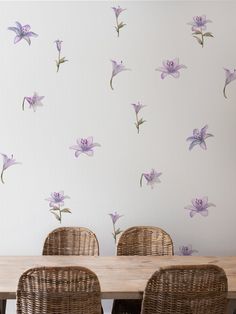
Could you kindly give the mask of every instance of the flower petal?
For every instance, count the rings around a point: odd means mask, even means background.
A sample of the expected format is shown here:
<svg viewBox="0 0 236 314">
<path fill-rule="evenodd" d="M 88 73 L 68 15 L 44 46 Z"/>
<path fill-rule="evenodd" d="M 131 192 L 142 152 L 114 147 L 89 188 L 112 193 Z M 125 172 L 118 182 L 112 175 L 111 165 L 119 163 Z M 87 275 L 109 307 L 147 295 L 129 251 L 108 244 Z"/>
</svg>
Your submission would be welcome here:
<svg viewBox="0 0 236 314">
<path fill-rule="evenodd" d="M 191 218 L 194 217 L 197 212 L 195 211 L 197 210 L 193 210 L 190 212 L 190 216 Z"/>
<path fill-rule="evenodd" d="M 93 150 L 90 150 L 82 152 L 84 153 L 88 156 L 93 156 L 94 153 Z"/>
<path fill-rule="evenodd" d="M 204 140 L 200 143 L 200 147 L 205 150 L 207 149 L 207 147 L 205 141 Z"/>
<path fill-rule="evenodd" d="M 174 72 L 168 73 L 175 78 L 179 78 L 180 74 L 177 70 L 176 72 Z"/>
<path fill-rule="evenodd" d="M 208 216 L 208 210 L 206 209 L 198 212 L 203 216 L 206 217 Z"/>
<path fill-rule="evenodd" d="M 75 156 L 76 158 L 79 157 L 79 156 L 82 152 L 83 151 L 77 150 L 76 149 Z"/>
<path fill-rule="evenodd" d="M 18 43 L 22 38 L 22 37 L 17 35 L 14 40 L 14 44 Z"/>
<path fill-rule="evenodd" d="M 26 35 L 22 37 L 25 41 L 26 40 L 29 45 L 31 44 L 31 42 L 30 38 Z"/>
<path fill-rule="evenodd" d="M 161 75 L 161 79 L 163 79 L 169 74 L 166 72 L 162 72 Z"/>
</svg>

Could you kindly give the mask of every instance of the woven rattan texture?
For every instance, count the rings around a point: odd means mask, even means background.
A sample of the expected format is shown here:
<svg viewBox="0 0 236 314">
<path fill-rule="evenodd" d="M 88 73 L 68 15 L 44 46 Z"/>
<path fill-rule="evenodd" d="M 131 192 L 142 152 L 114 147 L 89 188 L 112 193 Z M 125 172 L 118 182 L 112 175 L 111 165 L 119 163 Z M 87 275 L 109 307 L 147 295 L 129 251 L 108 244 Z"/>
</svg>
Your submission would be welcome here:
<svg viewBox="0 0 236 314">
<path fill-rule="evenodd" d="M 168 233 L 161 229 L 157 227 L 141 226 L 132 227 L 124 231 L 120 237 L 117 247 L 117 255 L 133 255 L 146 256 L 151 255 L 156 256 L 169 255 L 173 255 L 173 243 L 171 238 Z"/>
<path fill-rule="evenodd" d="M 44 267 L 29 269 L 21 276 L 18 284 L 17 295 L 17 314 L 101 314 L 101 306 L 100 285 L 96 274 L 84 267 L 75 266 L 73 267 Z"/>
<path fill-rule="evenodd" d="M 62 227 L 54 230 L 48 235 L 45 241 L 43 249 L 43 255 L 88 255 L 95 256 L 99 255 L 99 246 L 98 241 L 95 234 L 90 230 L 86 228 L 80 227 Z"/>
<path fill-rule="evenodd" d="M 224 270 L 214 265 L 188 265 L 186 266 L 174 266 L 162 268 L 158 271 L 154 273 L 148 282 L 144 294 L 141 314 L 222 314 L 226 314 L 227 296 L 227 279 Z"/>
<path fill-rule="evenodd" d="M 117 255 L 135 255 L 144 256 L 151 255 L 158 256 L 169 255 L 173 255 L 173 243 L 171 238 L 168 233 L 161 229 L 162 228 L 147 226 L 136 226 L 128 229 L 123 232 L 119 239 L 117 247 Z M 140 314 L 142 300 L 114 300 L 112 310 L 112 314 Z"/>
</svg>

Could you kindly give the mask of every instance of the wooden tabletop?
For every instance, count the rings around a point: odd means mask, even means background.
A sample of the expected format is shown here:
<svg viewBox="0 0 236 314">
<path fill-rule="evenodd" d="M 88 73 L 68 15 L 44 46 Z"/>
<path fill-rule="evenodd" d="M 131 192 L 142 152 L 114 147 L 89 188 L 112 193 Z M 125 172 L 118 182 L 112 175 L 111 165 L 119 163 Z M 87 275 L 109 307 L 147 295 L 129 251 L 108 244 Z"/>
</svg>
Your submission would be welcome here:
<svg viewBox="0 0 236 314">
<path fill-rule="evenodd" d="M 15 299 L 18 280 L 21 274 L 26 270 L 33 267 L 46 266 L 67 266 L 80 265 L 91 269 L 96 273 L 100 281 L 102 297 L 104 299 L 131 299 L 137 299 L 141 298 L 148 279 L 154 271 L 161 267 L 171 265 L 204 264 L 215 264 L 221 267 L 225 270 L 228 280 L 228 299 L 236 299 L 236 257 L 211 257 L 189 256 L 176 256 L 170 257 L 164 256 L 160 257 L 154 256 L 148 256 L 144 257 L 136 256 L 111 256 L 107 257 L 101 256 L 100 257 L 86 256 L 0 256 L 0 299 Z"/>
</svg>

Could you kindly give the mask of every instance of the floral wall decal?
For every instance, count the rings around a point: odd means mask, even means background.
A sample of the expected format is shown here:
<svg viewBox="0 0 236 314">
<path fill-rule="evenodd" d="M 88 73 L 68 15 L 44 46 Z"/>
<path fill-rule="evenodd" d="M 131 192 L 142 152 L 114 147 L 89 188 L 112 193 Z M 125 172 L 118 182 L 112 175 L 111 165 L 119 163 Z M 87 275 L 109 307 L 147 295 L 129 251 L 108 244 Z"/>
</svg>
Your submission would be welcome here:
<svg viewBox="0 0 236 314">
<path fill-rule="evenodd" d="M 88 156 L 93 156 L 94 152 L 94 150 L 93 152 L 94 147 L 98 147 L 102 146 L 98 143 L 94 143 L 93 141 L 93 137 L 91 136 L 87 138 L 78 138 L 76 141 L 76 145 L 71 146 L 70 149 L 76 150 L 75 151 L 75 157 L 79 157 L 80 154 L 85 154 Z"/>
<path fill-rule="evenodd" d="M 112 90 L 114 89 L 113 86 L 113 78 L 119 73 L 123 71 L 130 70 L 128 69 L 124 66 L 123 61 L 119 62 L 121 63 L 114 61 L 116 60 L 111 60 L 112 64 L 112 75 L 110 81 L 110 86 Z"/>
<path fill-rule="evenodd" d="M 59 71 L 60 65 L 61 64 L 66 62 L 69 61 L 64 58 L 66 57 L 61 57 L 61 53 L 62 43 L 64 41 L 58 40 L 56 40 L 55 43 L 56 43 L 56 47 L 58 52 L 58 60 L 56 60 L 57 73 Z"/>
<path fill-rule="evenodd" d="M 207 33 L 202 32 L 205 31 L 207 27 L 206 24 L 213 21 L 206 19 L 206 15 L 202 15 L 200 16 L 195 16 L 193 17 L 193 21 L 188 23 L 188 24 L 192 26 L 193 36 L 203 48 L 204 44 L 204 38 L 207 37 L 214 37 L 211 32 L 205 32 Z"/>
<path fill-rule="evenodd" d="M 16 35 L 14 41 L 15 44 L 22 40 L 22 39 L 26 40 L 26 41 L 30 46 L 31 42 L 31 37 L 38 37 L 38 34 L 35 33 L 29 30 L 31 29 L 30 25 L 26 25 L 22 26 L 19 22 L 15 22 L 16 26 L 17 27 L 8 27 L 8 30 L 14 31 Z"/>
<path fill-rule="evenodd" d="M 191 141 L 189 148 L 190 152 L 192 150 L 194 146 L 199 145 L 202 149 L 206 150 L 207 148 L 205 140 L 209 137 L 213 137 L 213 135 L 209 133 L 206 133 L 207 129 L 208 129 L 208 125 L 205 125 L 201 130 L 198 129 L 194 129 L 193 131 L 193 135 L 187 138 L 186 141 Z"/>
<path fill-rule="evenodd" d="M 208 198 L 209 197 L 205 196 L 201 198 L 196 198 L 192 199 L 191 203 L 193 203 L 183 208 L 190 210 L 190 217 L 193 217 L 198 213 L 205 217 L 208 216 L 208 209 L 209 207 L 214 206 L 215 208 L 215 204 L 211 203 L 208 202 Z"/>
<path fill-rule="evenodd" d="M 155 70 L 162 72 L 161 75 L 161 79 L 163 79 L 167 76 L 169 75 L 175 78 L 179 78 L 180 74 L 179 70 L 182 69 L 187 68 L 185 65 L 181 64 L 179 64 L 179 58 L 176 58 L 172 60 L 163 60 L 162 65 L 163 63 L 163 67 L 159 67 Z"/>
<path fill-rule="evenodd" d="M 231 72 L 230 70 L 225 68 L 225 70 L 224 68 L 226 76 L 225 83 L 223 90 L 223 94 L 225 98 L 227 98 L 226 93 L 226 86 L 230 83 L 236 79 L 236 69 L 235 69 Z"/>
<path fill-rule="evenodd" d="M 64 191 L 59 191 L 61 192 L 53 192 L 49 198 L 45 199 L 45 200 L 49 202 L 49 207 L 51 207 L 50 210 L 51 212 L 60 223 L 61 223 L 62 219 L 62 213 L 71 213 L 71 210 L 68 208 L 60 208 L 64 206 L 64 200 L 71 198 L 68 196 L 64 195 Z"/>
<path fill-rule="evenodd" d="M 26 101 L 27 101 L 29 105 L 29 108 L 32 108 L 34 112 L 36 111 L 37 107 L 43 106 L 42 102 L 40 101 L 46 96 L 37 96 L 39 95 L 35 92 L 32 97 L 26 97 L 28 96 L 24 97 L 22 105 L 22 110 L 24 111 L 25 100 Z"/>
<path fill-rule="evenodd" d="M 113 226 L 113 232 L 112 234 L 116 245 L 117 240 L 117 236 L 123 231 L 119 229 L 121 228 L 116 228 L 116 224 L 117 220 L 121 218 L 124 215 L 120 215 L 116 212 L 112 213 L 109 214 L 109 215 L 111 218 Z"/>
<path fill-rule="evenodd" d="M 135 111 L 136 119 L 135 125 L 137 129 L 138 134 L 139 133 L 140 125 L 146 122 L 147 121 L 142 119 L 144 118 L 139 118 L 138 115 L 140 110 L 144 107 L 146 106 L 142 105 L 139 101 L 136 105 L 135 103 L 130 105 L 134 106 L 133 107 Z"/>
<path fill-rule="evenodd" d="M 16 162 L 16 161 L 17 160 L 13 159 L 13 155 L 12 154 L 10 159 L 7 155 L 3 154 L 0 154 L 3 156 L 3 165 L 1 175 L 1 182 L 4 184 L 5 183 L 3 177 L 3 175 L 6 169 L 13 165 L 17 164 L 21 164 L 20 162 Z"/>
<path fill-rule="evenodd" d="M 146 179 L 147 183 L 147 185 L 150 185 L 153 190 L 155 184 L 161 182 L 159 178 L 162 174 L 161 172 L 157 172 L 153 169 L 151 169 L 150 173 L 142 173 L 140 180 L 140 187 L 142 187 L 142 183 L 143 177 Z"/>
<path fill-rule="evenodd" d="M 179 252 L 177 252 L 177 255 L 186 256 L 192 256 L 192 254 L 197 253 L 198 253 L 198 251 L 194 249 L 192 249 L 192 245 L 190 244 L 185 246 L 180 246 L 179 248 Z"/>
<path fill-rule="evenodd" d="M 112 8 L 114 11 L 116 19 L 116 24 L 115 28 L 117 33 L 118 38 L 119 37 L 120 29 L 124 27 L 127 24 L 122 23 L 124 22 L 119 22 L 118 20 L 119 16 L 122 12 L 126 10 L 127 9 L 123 9 L 119 6 L 117 7 L 112 7 Z"/>
</svg>

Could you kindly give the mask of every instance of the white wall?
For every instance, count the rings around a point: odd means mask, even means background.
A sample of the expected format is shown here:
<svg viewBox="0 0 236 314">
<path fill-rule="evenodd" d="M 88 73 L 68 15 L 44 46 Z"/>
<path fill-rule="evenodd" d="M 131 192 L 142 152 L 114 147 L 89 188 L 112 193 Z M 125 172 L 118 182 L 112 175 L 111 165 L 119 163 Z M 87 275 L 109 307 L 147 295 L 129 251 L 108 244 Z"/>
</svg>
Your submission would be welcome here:
<svg viewBox="0 0 236 314">
<path fill-rule="evenodd" d="M 236 80 L 228 86 L 228 100 L 224 99 L 222 92 L 225 79 L 223 67 L 236 68 L 236 47 L 234 35 L 236 30 L 235 2 L 192 1 L 174 2 L 94 2 L 0 2 L 0 152 L 13 155 L 22 165 L 13 166 L 5 171 L 5 184 L 0 186 L 0 231 L 0 255 L 41 255 L 43 240 L 49 232 L 60 225 L 49 211 L 48 204 L 45 200 L 51 192 L 63 190 L 71 198 L 65 203 L 73 212 L 63 216 L 62 226 L 86 226 L 97 234 L 102 255 L 113 255 L 115 250 L 109 213 L 115 210 L 124 216 L 116 224 L 123 229 L 133 225 L 157 225 L 169 232 L 173 239 L 176 251 L 180 245 L 191 244 L 202 255 L 235 255 L 235 196 L 236 146 L 235 142 L 236 126 L 235 120 Z M 187 24 L 194 15 L 206 14 L 213 22 L 207 26 L 215 37 L 207 39 L 205 47 L 201 48 L 191 35 L 191 27 Z M 177 57 L 189 68 L 181 71 L 179 80 L 169 77 L 162 81 L 155 68 L 161 66 L 162 60 Z M 101 145 L 95 152 L 93 158 L 82 155 L 77 160 L 69 146 L 74 145 L 76 138 L 91 136 Z M 13 45 L 14 33 L 6 29 L 13 25 L 15 21 L 31 25 L 33 31 L 39 34 L 30 47 L 23 41 Z M 209 124 L 209 132 L 215 135 L 207 140 L 208 149 L 204 152 L 199 146 L 189 152 L 186 140 L 194 128 L 200 128 Z M 209 217 L 198 215 L 191 219 L 185 207 L 195 197 L 205 195 L 217 206 L 209 208 Z M 139 183 L 141 172 L 147 172 L 152 168 L 162 172 L 161 181 L 153 190 L 145 184 L 141 189 Z M 32 95 L 34 91 L 45 96 L 43 107 L 34 112 L 26 107 L 25 111 L 20 110 L 23 97 Z M 114 92 L 108 87 L 111 71 L 110 59 L 121 60 L 132 70 L 121 73 L 114 78 Z M 120 38 L 116 37 L 114 27 L 115 19 L 111 6 L 119 4 L 127 10 L 119 17 L 128 25 L 120 30 Z M 141 127 L 138 135 L 134 126 L 135 116 L 131 103 L 141 101 L 146 107 L 140 112 L 147 122 Z M 70 61 L 61 65 L 60 72 L 56 73 L 55 61 L 57 54 L 54 42 L 58 38 L 63 40 L 62 54 Z M 15 313 L 11 301 L 7 313 Z"/>
</svg>

